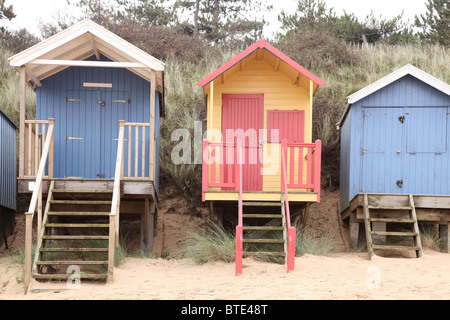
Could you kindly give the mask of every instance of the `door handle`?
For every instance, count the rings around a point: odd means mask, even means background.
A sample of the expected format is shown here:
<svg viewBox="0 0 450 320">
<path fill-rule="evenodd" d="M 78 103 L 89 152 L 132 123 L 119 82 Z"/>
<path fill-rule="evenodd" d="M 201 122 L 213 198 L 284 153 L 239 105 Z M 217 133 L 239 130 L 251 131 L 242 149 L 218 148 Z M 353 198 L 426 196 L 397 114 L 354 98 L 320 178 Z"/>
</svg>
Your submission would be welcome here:
<svg viewBox="0 0 450 320">
<path fill-rule="evenodd" d="M 403 180 L 397 180 L 397 186 L 400 188 L 404 187 L 403 186 Z"/>
</svg>

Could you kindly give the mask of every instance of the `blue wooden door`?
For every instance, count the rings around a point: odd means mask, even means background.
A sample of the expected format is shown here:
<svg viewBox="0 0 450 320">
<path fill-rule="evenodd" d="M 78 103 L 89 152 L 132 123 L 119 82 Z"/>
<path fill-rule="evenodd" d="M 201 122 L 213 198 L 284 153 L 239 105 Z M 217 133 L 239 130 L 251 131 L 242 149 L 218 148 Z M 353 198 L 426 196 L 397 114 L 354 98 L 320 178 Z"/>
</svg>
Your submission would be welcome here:
<svg viewBox="0 0 450 320">
<path fill-rule="evenodd" d="M 101 129 L 101 106 L 98 101 L 101 101 L 101 91 L 68 91 L 66 102 L 66 116 L 65 141 L 66 146 L 65 163 L 65 177 L 80 178 L 98 178 L 101 172 L 100 165 L 100 161 L 101 149 L 100 145 Z"/>
<path fill-rule="evenodd" d="M 131 121 L 131 117 L 130 96 L 128 92 L 118 92 L 104 91 L 102 94 L 102 100 L 104 104 L 101 109 L 101 171 L 101 177 L 107 179 L 113 178 L 115 173 L 115 167 L 117 152 L 119 129 L 119 120 Z M 125 148 L 128 142 L 125 140 Z"/>
<path fill-rule="evenodd" d="M 416 194 L 448 194 L 447 186 L 449 167 L 448 161 L 447 146 L 448 109 L 445 107 L 417 107 L 415 108 L 406 108 L 406 117 L 405 121 L 406 131 L 406 152 L 404 164 L 404 182 L 405 192 Z"/>
<path fill-rule="evenodd" d="M 363 143 L 361 152 L 362 160 L 361 192 L 368 193 L 402 193 L 403 186 L 401 182 L 403 181 L 402 162 L 403 156 L 405 152 L 405 147 L 403 142 L 404 132 L 404 113 L 403 108 L 363 108 Z"/>
<path fill-rule="evenodd" d="M 130 98 L 128 92 L 97 91 L 87 91 L 69 91 L 67 95 L 67 122 L 65 139 L 66 147 L 66 156 L 65 154 L 66 168 L 65 177 L 74 177 L 94 179 L 103 178 L 107 179 L 113 178 L 115 170 L 115 163 L 117 152 L 119 125 L 119 120 L 130 121 Z"/>
</svg>

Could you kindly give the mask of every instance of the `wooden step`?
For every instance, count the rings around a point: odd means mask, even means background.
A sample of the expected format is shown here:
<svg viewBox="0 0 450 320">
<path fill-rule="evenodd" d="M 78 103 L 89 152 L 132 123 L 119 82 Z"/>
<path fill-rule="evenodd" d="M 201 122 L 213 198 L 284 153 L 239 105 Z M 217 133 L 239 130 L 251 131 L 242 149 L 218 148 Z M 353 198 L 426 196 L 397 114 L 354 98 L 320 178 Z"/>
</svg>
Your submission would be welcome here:
<svg viewBox="0 0 450 320">
<path fill-rule="evenodd" d="M 50 203 L 53 204 L 77 204 L 82 205 L 80 204 L 97 205 L 111 205 L 112 203 L 112 201 L 102 201 L 84 200 L 50 200 Z"/>
<path fill-rule="evenodd" d="M 107 265 L 108 263 L 108 261 L 39 261 L 38 260 L 37 265 Z"/>
<path fill-rule="evenodd" d="M 371 210 L 411 210 L 414 209 L 410 206 L 370 206 L 369 204 L 368 208 Z"/>
<path fill-rule="evenodd" d="M 73 277 L 73 274 L 35 274 L 37 273 L 33 274 L 33 278 L 39 280 L 66 280 L 70 278 L 68 277 Z M 91 280 L 106 280 L 107 278 L 107 274 L 86 274 L 82 273 L 78 275 L 80 279 Z"/>
<path fill-rule="evenodd" d="M 409 246 L 391 245 L 373 245 L 373 249 L 376 250 L 390 250 L 405 249 L 414 250 L 418 250 L 420 249 L 419 246 Z"/>
<path fill-rule="evenodd" d="M 110 214 L 110 212 L 48 212 L 48 215 L 51 216 L 109 216 Z"/>
<path fill-rule="evenodd" d="M 53 252 L 108 252 L 108 248 L 41 248 L 39 251 L 42 253 Z"/>
<path fill-rule="evenodd" d="M 272 219 L 282 219 L 282 215 L 280 214 L 243 214 L 243 218 L 255 218 Z"/>
<path fill-rule="evenodd" d="M 244 252 L 243 254 L 246 256 L 277 256 L 284 257 L 285 255 L 285 253 L 283 252 L 268 252 L 261 251 L 257 252 Z"/>
<path fill-rule="evenodd" d="M 95 189 L 96 190 L 90 189 L 82 190 L 84 189 L 55 189 L 54 188 L 53 193 L 70 193 L 89 194 L 97 194 L 101 193 L 106 194 L 112 194 L 113 192 L 113 190 Z"/>
<path fill-rule="evenodd" d="M 369 218 L 370 222 L 378 222 L 395 223 L 414 223 L 414 220 L 412 219 L 404 219 L 386 218 Z"/>
<path fill-rule="evenodd" d="M 283 227 L 269 226 L 243 226 L 243 230 L 256 230 L 273 231 L 282 231 L 284 230 Z"/>
<path fill-rule="evenodd" d="M 258 243 L 275 244 L 284 244 L 284 240 L 274 239 L 243 239 L 243 242 L 246 243 Z"/>
<path fill-rule="evenodd" d="M 44 227 L 53 228 L 109 228 L 109 224 L 102 224 L 82 223 L 75 223 L 77 224 L 71 223 L 48 223 L 44 225 L 46 226 Z"/>
<path fill-rule="evenodd" d="M 279 206 L 277 207 L 281 206 L 281 204 L 280 202 L 243 202 L 243 206 Z"/>
<path fill-rule="evenodd" d="M 99 235 L 92 236 L 76 235 L 78 236 L 70 235 L 45 235 L 41 237 L 43 238 L 41 239 L 48 240 L 108 240 L 109 238 L 109 236 L 97 236 Z"/>
<path fill-rule="evenodd" d="M 397 236 L 410 237 L 414 237 L 418 236 L 418 234 L 414 232 L 395 232 L 377 231 L 371 231 L 372 236 L 373 235 L 386 236 Z"/>
</svg>

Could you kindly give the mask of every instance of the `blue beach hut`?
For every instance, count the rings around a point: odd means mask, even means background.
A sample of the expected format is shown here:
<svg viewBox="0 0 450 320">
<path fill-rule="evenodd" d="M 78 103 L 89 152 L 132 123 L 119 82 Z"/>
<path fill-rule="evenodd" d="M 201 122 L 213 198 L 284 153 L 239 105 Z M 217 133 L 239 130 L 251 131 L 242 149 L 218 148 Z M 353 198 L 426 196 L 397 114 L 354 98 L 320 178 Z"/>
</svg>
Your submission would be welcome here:
<svg viewBox="0 0 450 320">
<path fill-rule="evenodd" d="M 97 261 L 89 264 L 107 265 L 107 273 L 89 274 L 89 270 L 85 272 L 88 279 L 111 279 L 113 272 L 114 247 L 118 247 L 121 218 L 141 219 L 141 250 L 152 251 L 159 187 L 159 164 L 160 120 L 164 113 L 164 63 L 90 20 L 87 19 L 10 58 L 10 65 L 19 70 L 21 91 L 20 108 L 20 139 L 18 181 L 19 193 L 33 193 L 27 217 L 27 231 L 36 210 L 38 217 L 38 248 L 34 267 L 29 266 L 35 278 L 53 280 L 64 275 L 43 274 L 40 265 L 50 265 L 43 252 L 59 250 L 63 252 L 79 252 L 81 244 L 76 247 L 70 242 L 66 242 L 56 249 L 47 247 L 55 240 L 90 240 L 109 241 L 109 246 L 104 243 L 97 248 L 81 248 L 85 251 L 108 252 L 108 261 Z M 25 87 L 27 83 L 36 91 L 36 119 L 25 119 Z M 92 223 L 100 217 L 110 219 L 104 223 Z M 57 235 L 69 231 L 78 230 L 70 235 Z M 64 261 L 55 261 L 55 266 L 64 265 Z M 26 288 L 30 277 L 26 275 Z"/>
<path fill-rule="evenodd" d="M 356 245 L 360 221 L 364 221 L 364 194 L 367 198 L 366 203 L 367 211 L 377 211 L 379 217 L 381 210 L 394 212 L 415 210 L 416 220 L 439 223 L 443 234 L 447 232 L 450 215 L 450 152 L 449 148 L 450 136 L 450 85 L 409 64 L 348 97 L 348 106 L 339 125 L 341 134 L 340 205 L 342 218 L 351 220 L 350 231 L 351 244 Z M 377 221 L 368 227 L 375 225 L 382 237 L 386 237 L 386 221 Z"/>
</svg>

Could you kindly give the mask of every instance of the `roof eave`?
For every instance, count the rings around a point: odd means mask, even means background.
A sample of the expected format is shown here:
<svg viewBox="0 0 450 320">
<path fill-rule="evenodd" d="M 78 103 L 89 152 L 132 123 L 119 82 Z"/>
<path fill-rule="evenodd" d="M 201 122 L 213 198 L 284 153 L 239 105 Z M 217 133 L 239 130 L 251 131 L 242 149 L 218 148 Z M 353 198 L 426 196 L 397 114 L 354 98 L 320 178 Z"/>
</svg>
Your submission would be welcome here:
<svg viewBox="0 0 450 320">
<path fill-rule="evenodd" d="M 197 83 L 198 86 L 204 87 L 234 66 L 242 61 L 259 49 L 264 49 L 274 55 L 279 59 L 285 62 L 293 68 L 301 73 L 319 86 L 323 86 L 327 84 L 326 83 L 287 56 L 264 40 L 260 38 L 260 40 L 239 54 L 231 60 L 206 77 L 202 80 Z"/>
</svg>

